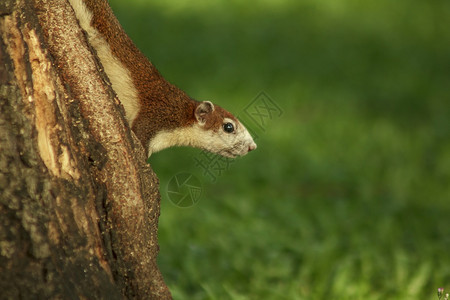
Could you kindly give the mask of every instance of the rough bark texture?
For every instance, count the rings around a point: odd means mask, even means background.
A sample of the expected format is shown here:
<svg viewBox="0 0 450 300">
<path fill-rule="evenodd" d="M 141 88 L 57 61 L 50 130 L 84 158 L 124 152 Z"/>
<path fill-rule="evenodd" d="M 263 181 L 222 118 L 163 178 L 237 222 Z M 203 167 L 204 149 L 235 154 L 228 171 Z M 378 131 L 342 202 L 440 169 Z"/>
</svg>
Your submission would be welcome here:
<svg viewBox="0 0 450 300">
<path fill-rule="evenodd" d="M 158 250 L 157 237 L 157 225 L 159 214 L 158 180 L 145 159 L 142 147 L 125 123 L 122 109 L 66 0 L 1 0 L 0 5 L 0 299 L 43 298 L 76 299 L 171 298 L 156 264 Z"/>
</svg>

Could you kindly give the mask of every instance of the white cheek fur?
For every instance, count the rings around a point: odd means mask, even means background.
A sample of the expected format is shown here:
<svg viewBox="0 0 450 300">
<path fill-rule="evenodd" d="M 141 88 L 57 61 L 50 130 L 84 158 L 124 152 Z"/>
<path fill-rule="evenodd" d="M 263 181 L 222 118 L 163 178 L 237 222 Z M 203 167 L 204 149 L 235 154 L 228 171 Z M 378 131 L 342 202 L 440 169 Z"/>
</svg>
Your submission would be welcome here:
<svg viewBox="0 0 450 300">
<path fill-rule="evenodd" d="M 173 146 L 190 146 L 208 150 L 208 151 L 226 156 L 233 157 L 246 154 L 248 152 L 249 146 L 256 145 L 249 133 L 242 124 L 239 123 L 237 133 L 227 133 L 222 130 L 216 131 L 211 130 L 207 131 L 204 130 L 201 125 L 195 124 L 188 127 L 179 128 L 169 131 L 161 131 L 156 134 L 149 143 L 149 151 L 148 156 L 151 156 L 151 154 Z"/>
</svg>

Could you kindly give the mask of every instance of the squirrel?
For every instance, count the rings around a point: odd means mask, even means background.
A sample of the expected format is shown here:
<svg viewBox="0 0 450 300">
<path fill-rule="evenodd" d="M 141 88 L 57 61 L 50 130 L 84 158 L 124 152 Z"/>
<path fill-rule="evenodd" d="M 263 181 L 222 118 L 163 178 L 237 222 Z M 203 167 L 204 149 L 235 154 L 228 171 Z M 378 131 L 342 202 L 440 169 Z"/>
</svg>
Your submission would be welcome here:
<svg viewBox="0 0 450 300">
<path fill-rule="evenodd" d="M 147 152 L 149 157 L 154 153 L 172 146 L 189 146 L 206 150 L 227 157 L 233 158 L 244 155 L 253 150 L 257 147 L 249 132 L 237 118 L 223 108 L 208 101 L 197 101 L 193 99 L 180 89 L 165 80 L 159 72 L 139 49 L 135 45 L 123 29 L 106 0 L 69 0 L 81 27 L 85 31 L 88 41 L 95 50 L 102 66 L 111 83 L 112 87 L 124 108 L 127 121 Z"/>
</svg>

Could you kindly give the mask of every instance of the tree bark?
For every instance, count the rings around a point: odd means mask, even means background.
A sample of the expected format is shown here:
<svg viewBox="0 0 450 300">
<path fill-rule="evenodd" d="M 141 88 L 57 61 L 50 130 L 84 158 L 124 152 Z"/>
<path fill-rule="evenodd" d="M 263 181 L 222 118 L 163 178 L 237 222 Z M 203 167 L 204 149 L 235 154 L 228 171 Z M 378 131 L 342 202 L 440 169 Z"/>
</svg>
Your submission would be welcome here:
<svg viewBox="0 0 450 300">
<path fill-rule="evenodd" d="M 146 161 L 143 148 L 125 121 L 123 110 L 83 33 L 79 26 L 72 9 L 66 0 L 1 0 L 0 5 L 0 299 L 42 298 L 73 299 L 172 298 L 155 263 L 158 251 L 157 228 L 160 208 L 159 181 Z"/>
</svg>

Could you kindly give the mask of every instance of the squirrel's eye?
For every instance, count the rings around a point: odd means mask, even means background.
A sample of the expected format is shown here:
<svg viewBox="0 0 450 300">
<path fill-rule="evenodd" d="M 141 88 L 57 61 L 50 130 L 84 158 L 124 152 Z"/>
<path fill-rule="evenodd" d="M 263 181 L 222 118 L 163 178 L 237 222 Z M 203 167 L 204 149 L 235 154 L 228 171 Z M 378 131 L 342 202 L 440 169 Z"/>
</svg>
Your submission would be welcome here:
<svg viewBox="0 0 450 300">
<path fill-rule="evenodd" d="M 225 123 L 224 125 L 223 123 L 223 128 L 225 132 L 230 133 L 232 133 L 234 131 L 234 127 L 232 123 Z"/>
</svg>

